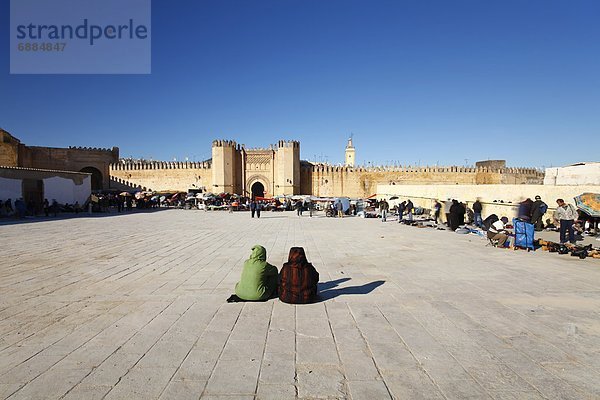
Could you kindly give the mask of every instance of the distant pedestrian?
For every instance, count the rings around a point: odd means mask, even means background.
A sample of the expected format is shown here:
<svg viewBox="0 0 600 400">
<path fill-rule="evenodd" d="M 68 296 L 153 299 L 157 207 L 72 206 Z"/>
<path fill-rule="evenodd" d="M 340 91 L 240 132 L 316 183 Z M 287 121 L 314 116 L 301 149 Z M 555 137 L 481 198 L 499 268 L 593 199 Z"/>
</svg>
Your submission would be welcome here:
<svg viewBox="0 0 600 400">
<path fill-rule="evenodd" d="M 384 199 L 383 199 L 380 204 L 380 210 L 381 214 L 382 222 L 386 222 L 386 220 L 387 214 L 389 210 L 389 206 L 388 202 Z"/>
<path fill-rule="evenodd" d="M 256 212 L 257 218 L 260 218 L 262 207 L 263 209 L 263 205 L 261 201 L 260 201 L 256 203 Z"/>
<path fill-rule="evenodd" d="M 57 215 L 59 211 L 59 205 L 56 199 L 53 199 L 51 206 L 51 212 L 52 212 L 54 217 L 57 217 Z"/>
<path fill-rule="evenodd" d="M 24 218 L 26 213 L 26 205 L 22 198 L 18 198 L 15 202 L 15 207 L 16 215 L 18 219 Z"/>
<path fill-rule="evenodd" d="M 250 204 L 251 218 L 254 218 L 256 210 L 257 204 L 255 200 L 252 200 Z"/>
<path fill-rule="evenodd" d="M 406 208 L 407 216 L 408 220 L 411 221 L 413 220 L 413 214 L 414 206 L 411 200 L 409 199 L 406 204 Z"/>
<path fill-rule="evenodd" d="M 297 214 L 297 216 L 300 217 L 302 216 L 302 210 L 303 206 L 301 201 L 299 200 L 295 202 L 295 207 Z"/>
<path fill-rule="evenodd" d="M 531 222 L 534 226 L 536 231 L 542 231 L 544 227 L 542 220 L 544 215 L 547 211 L 548 207 L 546 203 L 542 201 L 540 195 L 535 196 L 535 200 L 532 205 L 532 217 Z"/>
<path fill-rule="evenodd" d="M 477 199 L 473 204 L 472 210 L 473 210 L 474 225 L 477 227 L 481 228 L 483 226 L 482 211 L 482 205 L 479 199 Z"/>
<path fill-rule="evenodd" d="M 11 216 L 14 212 L 11 198 L 10 198 L 6 200 L 4 204 L 6 213 L 9 216 Z"/>
<path fill-rule="evenodd" d="M 450 228 L 453 232 L 460 226 L 464 224 L 464 216 L 466 211 L 464 206 L 456 200 L 452 200 L 453 203 L 450 209 Z"/>
<path fill-rule="evenodd" d="M 563 199 L 557 199 L 558 208 L 556 210 L 555 214 L 555 218 L 560 224 L 560 244 L 566 243 L 567 239 L 566 237 L 568 232 L 569 242 L 573 244 L 576 243 L 574 230 L 573 226 L 578 218 L 578 214 L 576 208 L 571 204 L 565 203 Z"/>
<path fill-rule="evenodd" d="M 344 215 L 343 210 L 343 205 L 341 201 L 342 200 L 338 200 L 338 202 L 336 204 L 336 208 L 338 217 L 343 218 Z"/>
<path fill-rule="evenodd" d="M 406 208 L 406 203 L 407 202 L 403 201 L 397 206 L 398 218 L 398 222 L 401 223 L 403 219 L 403 215 Z"/>
<path fill-rule="evenodd" d="M 45 198 L 43 202 L 43 210 L 46 217 L 50 216 L 49 215 L 49 210 L 50 206 L 49 202 L 47 198 Z"/>
<path fill-rule="evenodd" d="M 436 199 L 433 207 L 434 213 L 434 220 L 436 225 L 438 224 L 440 216 L 441 208 L 442 207 L 440 203 L 439 203 Z"/>
<path fill-rule="evenodd" d="M 453 204 L 452 200 L 449 197 L 446 202 L 444 204 L 444 211 L 446 219 L 446 223 L 449 228 L 450 226 L 450 209 Z"/>
</svg>

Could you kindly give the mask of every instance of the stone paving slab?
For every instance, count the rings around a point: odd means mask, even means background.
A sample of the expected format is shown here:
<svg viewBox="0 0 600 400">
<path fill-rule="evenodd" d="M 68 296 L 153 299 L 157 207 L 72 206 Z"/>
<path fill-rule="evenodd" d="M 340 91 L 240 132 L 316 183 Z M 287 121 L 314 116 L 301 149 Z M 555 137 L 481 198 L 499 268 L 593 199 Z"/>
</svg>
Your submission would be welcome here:
<svg viewBox="0 0 600 400">
<path fill-rule="evenodd" d="M 489 247 L 478 237 L 358 218 L 295 217 L 294 213 L 264 213 L 260 220 L 243 213 L 164 210 L 152 212 L 0 224 L 0 399 L 539 399 L 600 399 L 600 262 L 540 252 L 508 251 Z M 320 274 L 321 302 L 295 306 L 272 300 L 262 303 L 225 303 L 240 275 L 242 264 L 254 243 L 266 246 L 269 261 L 280 268 L 291 246 L 302 246 Z"/>
</svg>

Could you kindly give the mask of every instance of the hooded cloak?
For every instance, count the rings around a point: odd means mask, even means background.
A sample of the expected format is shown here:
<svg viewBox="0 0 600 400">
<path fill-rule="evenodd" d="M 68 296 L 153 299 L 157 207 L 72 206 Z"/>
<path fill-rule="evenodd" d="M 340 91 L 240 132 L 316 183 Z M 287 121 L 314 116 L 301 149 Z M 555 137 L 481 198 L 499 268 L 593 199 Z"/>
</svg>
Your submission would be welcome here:
<svg viewBox="0 0 600 400">
<path fill-rule="evenodd" d="M 277 288 L 277 281 L 278 271 L 276 267 L 266 262 L 266 249 L 262 246 L 256 245 L 252 247 L 252 252 L 249 259 L 245 261 L 240 281 L 236 284 L 235 291 L 236 295 L 243 300 L 254 301 L 266 300 L 271 297 Z"/>
<path fill-rule="evenodd" d="M 287 303 L 298 304 L 310 303 L 316 300 L 317 294 L 317 286 L 319 279 L 319 275 L 313 265 L 307 261 L 303 247 L 291 247 L 288 262 L 284 263 L 280 273 L 279 299 L 283 302 Z"/>
</svg>

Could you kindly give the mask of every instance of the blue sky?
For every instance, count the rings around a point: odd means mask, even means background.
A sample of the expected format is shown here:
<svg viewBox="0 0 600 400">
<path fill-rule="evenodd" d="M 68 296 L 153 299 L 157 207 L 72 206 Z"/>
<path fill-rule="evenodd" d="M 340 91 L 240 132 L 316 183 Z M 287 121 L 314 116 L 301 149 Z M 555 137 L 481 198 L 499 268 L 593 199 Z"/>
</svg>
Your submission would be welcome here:
<svg viewBox="0 0 600 400">
<path fill-rule="evenodd" d="M 120 147 L 122 155 L 166 160 L 187 158 L 198 160 L 209 158 L 211 141 L 217 138 L 232 139 L 252 147 L 265 146 L 280 139 L 301 140 L 301 158 L 342 162 L 346 139 L 353 131 L 358 162 L 440 165 L 472 164 L 477 160 L 502 158 L 513 166 L 555 166 L 581 161 L 599 161 L 600 135 L 600 6 L 599 0 L 451 1 L 258 0 L 254 1 L 198 0 L 152 1 L 152 75 L 9 75 L 8 0 L 0 0 L 0 54 L 0 126 L 30 145 Z"/>
</svg>

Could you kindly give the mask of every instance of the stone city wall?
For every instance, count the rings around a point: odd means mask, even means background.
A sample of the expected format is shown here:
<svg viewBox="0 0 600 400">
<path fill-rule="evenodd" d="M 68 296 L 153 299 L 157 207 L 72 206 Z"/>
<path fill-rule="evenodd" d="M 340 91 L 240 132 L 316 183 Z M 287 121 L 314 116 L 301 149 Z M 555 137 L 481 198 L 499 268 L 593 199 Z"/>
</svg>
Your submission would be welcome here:
<svg viewBox="0 0 600 400">
<path fill-rule="evenodd" d="M 0 166 L 18 166 L 18 144 L 16 145 L 12 143 L 4 142 L 0 141 Z"/>
<path fill-rule="evenodd" d="M 145 163 L 121 163 L 111 164 L 110 169 L 111 180 L 116 183 L 138 188 L 145 190 L 162 191 L 180 191 L 185 192 L 191 188 L 199 188 L 204 187 L 207 191 L 211 191 L 212 183 L 212 179 L 211 166 L 210 162 L 149 162 Z"/>
<path fill-rule="evenodd" d="M 342 167 L 304 163 L 301 170 L 301 193 L 325 197 L 335 196 L 364 197 L 377 193 L 378 185 L 388 184 L 393 186 L 422 185 L 440 185 L 444 184 L 465 185 L 515 184 L 541 184 L 543 180 L 543 173 L 535 169 L 521 168 L 505 168 L 496 170 L 487 168 L 459 167 L 378 167 L 363 168 Z"/>
<path fill-rule="evenodd" d="M 437 185 L 450 183 L 456 185 L 512 184 L 541 183 L 543 179 L 543 173 L 535 169 L 509 168 L 495 170 L 487 168 L 459 167 L 378 167 L 362 168 L 325 165 L 316 165 L 301 161 L 299 194 L 308 194 L 325 197 L 366 197 L 376 193 L 378 185 L 389 184 L 400 186 L 417 185 Z M 146 162 L 144 163 L 119 163 L 111 165 L 111 180 L 118 183 L 158 191 L 185 191 L 192 187 L 204 187 L 208 191 L 214 191 L 214 164 L 207 162 L 203 163 L 181 162 Z M 256 171 L 251 168 L 245 171 L 246 180 L 251 179 Z M 234 177 L 240 180 L 244 173 L 236 167 Z M 294 194 L 297 189 L 284 188 L 286 194 Z M 273 192 L 269 190 L 273 182 L 269 181 L 266 188 L 269 194 Z"/>
</svg>

